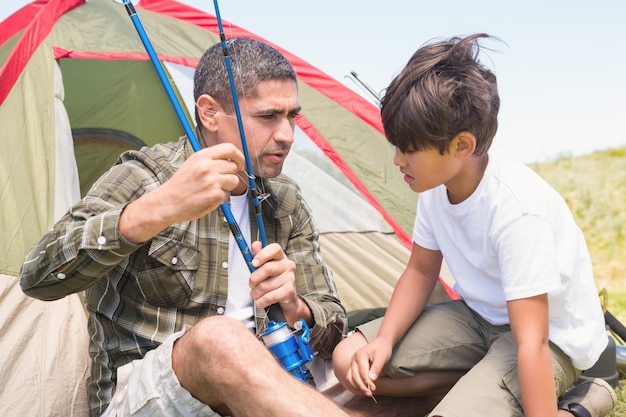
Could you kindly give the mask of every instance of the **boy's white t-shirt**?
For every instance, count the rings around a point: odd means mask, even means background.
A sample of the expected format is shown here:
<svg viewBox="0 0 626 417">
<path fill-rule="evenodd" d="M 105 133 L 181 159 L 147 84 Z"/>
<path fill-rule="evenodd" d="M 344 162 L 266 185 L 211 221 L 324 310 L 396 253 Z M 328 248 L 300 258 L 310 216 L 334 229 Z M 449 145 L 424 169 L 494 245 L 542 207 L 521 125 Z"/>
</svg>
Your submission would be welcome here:
<svg viewBox="0 0 626 417">
<path fill-rule="evenodd" d="M 256 325 L 254 317 L 254 307 L 252 299 L 250 295 L 250 288 L 249 283 L 250 271 L 232 233 L 231 232 L 229 243 L 228 286 L 228 293 L 225 311 L 225 315 L 235 318 L 243 323 L 254 332 Z M 230 195 L 230 205 L 231 211 L 241 231 L 242 235 L 249 244 L 251 234 L 250 227 L 249 206 L 247 193 L 239 196 Z"/>
<path fill-rule="evenodd" d="M 591 261 L 584 238 L 563 198 L 540 177 L 525 165 L 510 160 L 491 150 L 488 164 L 482 180 L 472 195 L 460 204 L 450 204 L 445 185 L 419 194 L 413 241 L 426 249 L 441 251 L 456 281 L 454 289 L 470 308 L 494 325 L 509 324 L 506 301 L 549 293 L 549 338 L 567 354 L 576 368 L 584 370 L 594 365 L 608 343 L 603 315 L 594 281 Z"/>
</svg>

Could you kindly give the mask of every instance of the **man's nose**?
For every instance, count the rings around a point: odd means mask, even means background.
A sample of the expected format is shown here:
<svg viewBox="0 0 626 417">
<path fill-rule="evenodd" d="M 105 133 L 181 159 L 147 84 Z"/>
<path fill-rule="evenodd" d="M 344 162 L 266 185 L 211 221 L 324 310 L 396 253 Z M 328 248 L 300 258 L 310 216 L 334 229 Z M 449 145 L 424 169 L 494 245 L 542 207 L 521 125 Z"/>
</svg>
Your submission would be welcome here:
<svg viewBox="0 0 626 417">
<path fill-rule="evenodd" d="M 293 143 L 294 139 L 294 135 L 295 123 L 288 118 L 283 118 L 280 122 L 277 127 L 274 136 L 275 141 L 290 143 L 289 144 Z"/>
</svg>

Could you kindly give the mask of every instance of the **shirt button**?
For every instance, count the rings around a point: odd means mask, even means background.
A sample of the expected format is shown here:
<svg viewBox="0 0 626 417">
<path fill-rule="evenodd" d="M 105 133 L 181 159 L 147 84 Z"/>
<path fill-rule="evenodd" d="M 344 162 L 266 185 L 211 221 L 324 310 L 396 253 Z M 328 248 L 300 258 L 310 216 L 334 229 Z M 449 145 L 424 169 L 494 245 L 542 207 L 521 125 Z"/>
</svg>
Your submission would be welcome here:
<svg viewBox="0 0 626 417">
<path fill-rule="evenodd" d="M 104 236 L 99 236 L 97 239 L 97 243 L 100 245 L 104 245 L 107 241 L 106 237 Z"/>
<path fill-rule="evenodd" d="M 223 222 L 226 223 L 227 223 L 227 218 L 225 217 L 223 217 Z"/>
<path fill-rule="evenodd" d="M 66 275 L 63 273 L 59 273 L 55 276 L 59 279 L 62 280 L 66 278 Z"/>
<path fill-rule="evenodd" d="M 217 310 L 217 313 L 220 315 L 224 314 L 225 309 L 223 307 L 219 307 Z"/>
<path fill-rule="evenodd" d="M 178 263 L 178 260 L 176 256 L 174 256 L 171 261 L 172 264 L 175 265 Z"/>
<path fill-rule="evenodd" d="M 222 261 L 222 268 L 226 269 L 227 267 L 228 269 L 228 262 L 224 261 L 223 263 Z"/>
</svg>

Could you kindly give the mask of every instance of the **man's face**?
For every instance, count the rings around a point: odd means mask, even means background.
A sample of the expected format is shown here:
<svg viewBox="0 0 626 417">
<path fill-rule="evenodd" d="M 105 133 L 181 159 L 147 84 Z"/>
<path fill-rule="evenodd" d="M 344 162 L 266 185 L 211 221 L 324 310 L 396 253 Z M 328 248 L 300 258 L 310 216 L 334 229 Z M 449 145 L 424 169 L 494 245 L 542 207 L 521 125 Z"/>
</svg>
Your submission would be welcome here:
<svg viewBox="0 0 626 417">
<path fill-rule="evenodd" d="M 299 112 L 297 85 L 293 80 L 272 80 L 260 82 L 257 87 L 254 96 L 241 99 L 239 104 L 243 122 L 248 150 L 253 171 L 255 176 L 265 178 L 271 178 L 279 175 L 294 139 L 295 118 Z M 234 111 L 226 116 L 219 117 L 218 142 L 231 142 L 241 150 L 241 140 L 237 122 Z"/>
</svg>

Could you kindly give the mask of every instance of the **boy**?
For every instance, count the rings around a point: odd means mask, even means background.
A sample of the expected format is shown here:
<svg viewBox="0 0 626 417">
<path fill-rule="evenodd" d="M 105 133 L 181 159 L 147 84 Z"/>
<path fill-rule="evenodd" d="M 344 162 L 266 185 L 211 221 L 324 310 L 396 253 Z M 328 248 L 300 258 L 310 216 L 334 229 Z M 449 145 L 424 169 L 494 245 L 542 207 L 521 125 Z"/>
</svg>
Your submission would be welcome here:
<svg viewBox="0 0 626 417">
<path fill-rule="evenodd" d="M 557 405 L 557 398 L 575 382 L 582 371 L 593 366 L 608 343 L 603 317 L 594 282 L 591 263 L 584 239 L 562 197 L 526 166 L 512 162 L 489 149 L 496 131 L 499 102 L 495 75 L 478 61 L 479 39 L 489 36 L 480 34 L 429 44 L 419 49 L 389 86 L 380 106 L 386 137 L 396 148 L 394 160 L 412 191 L 420 193 L 413 235 L 414 242 L 409 263 L 398 281 L 385 317 L 364 325 L 338 345 L 333 355 L 334 370 L 342 384 L 354 393 L 405 396 L 449 392 L 432 412 L 432 416 L 601 416 L 612 410 L 616 395 L 604 380 L 591 380 L 563 396 Z M 456 281 L 455 289 L 462 299 L 426 306 L 445 258 Z"/>
</svg>

